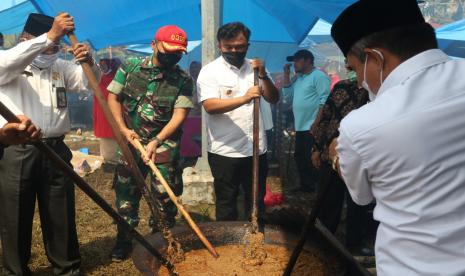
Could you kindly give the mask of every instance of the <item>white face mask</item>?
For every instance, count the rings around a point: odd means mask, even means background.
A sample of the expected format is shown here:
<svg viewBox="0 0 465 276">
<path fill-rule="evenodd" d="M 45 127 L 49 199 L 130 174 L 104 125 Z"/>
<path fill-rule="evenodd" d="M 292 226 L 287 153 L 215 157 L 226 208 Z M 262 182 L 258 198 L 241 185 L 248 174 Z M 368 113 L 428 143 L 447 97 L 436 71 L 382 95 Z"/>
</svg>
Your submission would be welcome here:
<svg viewBox="0 0 465 276">
<path fill-rule="evenodd" d="M 32 65 L 33 65 L 41 69 L 47 68 L 51 66 L 57 59 L 58 57 L 58 53 L 54 53 L 56 54 L 40 54 L 32 61 Z"/>
<path fill-rule="evenodd" d="M 374 101 L 377 95 L 377 92 L 375 93 L 371 90 L 366 80 L 366 69 L 367 65 L 368 55 L 366 55 L 366 57 L 364 67 L 364 79 L 362 83 L 362 87 L 368 91 L 368 93 L 370 101 Z M 382 65 L 381 69 L 380 76 L 380 88 L 383 82 L 383 70 L 384 64 Z M 383 63 L 384 63 L 384 58 L 383 54 L 379 51 L 375 49 L 372 50 L 379 55 L 383 61 Z"/>
</svg>

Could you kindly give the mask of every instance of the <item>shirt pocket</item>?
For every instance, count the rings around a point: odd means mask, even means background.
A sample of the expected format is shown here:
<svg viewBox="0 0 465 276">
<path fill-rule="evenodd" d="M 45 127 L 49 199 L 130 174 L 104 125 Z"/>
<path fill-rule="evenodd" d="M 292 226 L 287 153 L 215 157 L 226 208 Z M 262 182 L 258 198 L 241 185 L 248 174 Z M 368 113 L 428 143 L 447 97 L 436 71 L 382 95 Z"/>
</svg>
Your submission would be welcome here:
<svg viewBox="0 0 465 276">
<path fill-rule="evenodd" d="M 132 95 L 124 93 L 122 93 L 118 95 L 118 96 L 119 101 L 121 102 L 124 110 L 129 113 L 134 111 L 137 107 L 139 102 L 140 102 L 142 96 L 138 96 L 136 97 Z"/>
<path fill-rule="evenodd" d="M 148 79 L 149 77 L 148 75 L 141 72 L 135 72 L 137 73 L 132 73 L 128 74 L 123 92 L 125 94 L 134 99 L 139 97 L 141 95 L 145 94 L 146 90 L 147 92 L 147 87 L 149 83 Z"/>
<path fill-rule="evenodd" d="M 149 82 L 147 81 L 148 76 L 141 72 L 129 73 L 126 79 L 125 87 L 123 89 L 121 95 L 120 93 L 120 98 L 123 104 L 124 108 L 127 112 L 133 112 L 138 107 L 139 103 L 142 99 L 147 91 L 147 87 Z"/>
<path fill-rule="evenodd" d="M 142 120 L 149 123 L 156 121 L 165 123 L 169 121 L 172 117 L 174 102 L 173 97 L 159 96 L 153 98 L 157 98 L 150 102 L 146 102 L 142 103 L 140 109 L 139 113 Z"/>
</svg>

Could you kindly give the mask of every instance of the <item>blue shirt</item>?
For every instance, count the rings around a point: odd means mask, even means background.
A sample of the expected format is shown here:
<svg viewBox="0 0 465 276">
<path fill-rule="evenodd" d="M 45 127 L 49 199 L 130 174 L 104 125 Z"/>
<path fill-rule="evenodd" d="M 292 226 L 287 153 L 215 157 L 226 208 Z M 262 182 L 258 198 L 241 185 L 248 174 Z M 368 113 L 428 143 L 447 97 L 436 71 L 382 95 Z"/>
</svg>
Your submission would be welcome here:
<svg viewBox="0 0 465 276">
<path fill-rule="evenodd" d="M 295 131 L 309 131 L 311 126 L 315 120 L 320 106 L 324 105 L 330 92 L 330 80 L 328 76 L 320 70 L 315 69 L 307 74 L 303 74 L 298 76 L 291 86 L 281 88 L 285 97 L 293 96 L 293 111 L 295 123 Z"/>
</svg>

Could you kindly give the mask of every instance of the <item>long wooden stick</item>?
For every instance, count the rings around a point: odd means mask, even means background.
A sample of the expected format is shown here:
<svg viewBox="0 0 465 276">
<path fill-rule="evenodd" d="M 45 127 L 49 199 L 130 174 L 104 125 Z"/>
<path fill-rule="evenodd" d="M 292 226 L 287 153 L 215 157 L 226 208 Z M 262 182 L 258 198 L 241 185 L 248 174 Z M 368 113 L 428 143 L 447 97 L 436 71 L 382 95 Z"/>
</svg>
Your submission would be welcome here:
<svg viewBox="0 0 465 276">
<path fill-rule="evenodd" d="M 212 245 L 204 235 L 197 225 L 193 220 L 189 214 L 179 202 L 176 196 L 167 182 L 155 164 L 150 160 L 148 163 L 148 165 L 154 173 L 169 196 L 172 202 L 173 202 L 184 217 L 192 229 L 209 251 L 215 258 L 219 257 L 219 256 L 215 249 Z M 134 141 L 138 149 L 142 155 L 146 155 L 146 151 L 144 147 L 139 140 L 135 139 Z"/>
<path fill-rule="evenodd" d="M 97 80 L 93 73 L 92 69 L 88 63 L 81 63 L 82 68 L 87 78 L 89 85 L 95 96 L 113 132 L 115 139 L 118 144 L 125 159 L 126 160 L 134 178 L 137 186 L 148 205 L 152 215 L 156 220 L 158 226 L 162 232 L 164 237 L 172 248 L 180 248 L 179 244 L 175 240 L 165 221 L 165 214 L 160 209 L 162 205 L 158 199 L 150 192 L 150 188 L 146 183 L 144 178 L 138 167 L 134 157 L 130 150 L 126 140 L 123 136 L 112 114 L 100 88 Z M 74 33 L 69 33 L 68 37 L 73 47 L 79 43 Z"/>
<path fill-rule="evenodd" d="M 253 189 L 252 194 L 252 233 L 258 233 L 258 197 L 259 175 L 259 123 L 260 101 L 260 97 L 254 99 L 253 114 L 253 166 L 252 185 Z M 254 68 L 254 84 L 255 86 L 259 85 L 258 68 Z"/>
<path fill-rule="evenodd" d="M 177 275 L 174 271 L 174 265 L 162 256 L 140 233 L 127 223 L 125 219 L 121 216 L 88 184 L 75 172 L 73 168 L 57 155 L 50 147 L 39 140 L 39 141 L 33 143 L 35 147 L 39 150 L 46 156 L 60 169 L 72 179 L 77 186 L 105 212 L 116 221 L 126 228 L 133 237 L 151 254 L 156 258 L 171 271 L 172 275 Z M 4 117 L 8 122 L 17 123 L 21 121 L 0 101 L 0 115 Z"/>
</svg>

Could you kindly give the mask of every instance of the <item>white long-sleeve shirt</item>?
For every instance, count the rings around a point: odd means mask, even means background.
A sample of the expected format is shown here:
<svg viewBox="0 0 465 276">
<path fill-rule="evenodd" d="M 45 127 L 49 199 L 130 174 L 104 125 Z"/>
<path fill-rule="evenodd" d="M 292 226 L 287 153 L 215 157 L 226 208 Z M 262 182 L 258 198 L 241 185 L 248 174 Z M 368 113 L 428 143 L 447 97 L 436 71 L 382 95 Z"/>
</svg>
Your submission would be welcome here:
<svg viewBox="0 0 465 276">
<path fill-rule="evenodd" d="M 423 52 L 405 61 L 392 71 L 383 83 L 374 101 L 352 112 L 341 121 L 337 150 L 340 160 L 341 173 L 354 201 L 360 204 L 366 204 L 376 199 L 374 218 L 380 222 L 376 240 L 376 259 L 378 275 L 426 276 L 439 275 L 465 275 L 465 81 L 463 77 L 465 73 L 465 60 L 452 60 L 440 50 L 435 49 Z"/>
<path fill-rule="evenodd" d="M 31 118 L 32 122 L 41 128 L 45 138 L 56 137 L 63 135 L 70 130 L 70 124 L 68 108 L 59 108 L 57 105 L 57 88 L 64 88 L 68 94 L 69 91 L 83 91 L 88 90 L 87 85 L 87 81 L 81 67 L 73 62 L 59 59 L 50 67 L 41 70 L 35 67 L 30 65 L 36 56 L 53 43 L 45 34 L 33 39 L 20 43 L 16 46 L 7 50 L 0 51 L 0 101 L 17 115 L 23 114 Z M 94 65 L 93 70 L 97 77 L 100 78 L 100 72 L 97 66 Z M 7 123 L 0 115 L 0 127 Z"/>
</svg>

